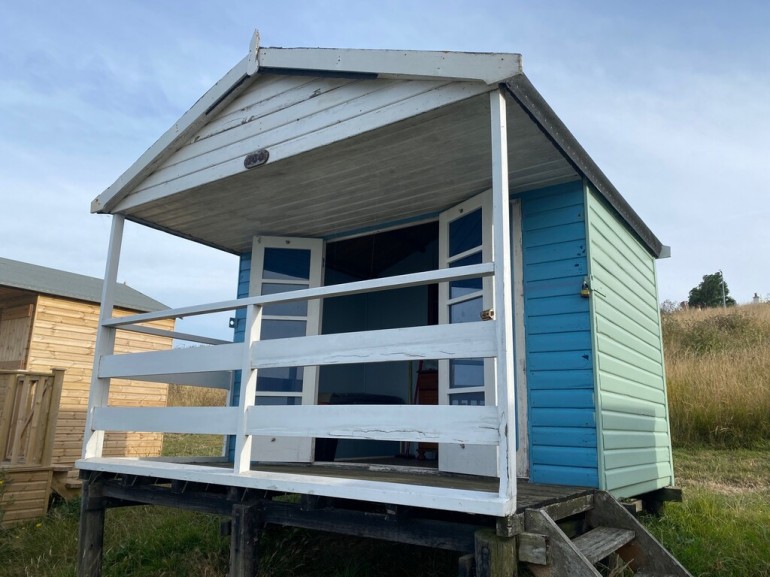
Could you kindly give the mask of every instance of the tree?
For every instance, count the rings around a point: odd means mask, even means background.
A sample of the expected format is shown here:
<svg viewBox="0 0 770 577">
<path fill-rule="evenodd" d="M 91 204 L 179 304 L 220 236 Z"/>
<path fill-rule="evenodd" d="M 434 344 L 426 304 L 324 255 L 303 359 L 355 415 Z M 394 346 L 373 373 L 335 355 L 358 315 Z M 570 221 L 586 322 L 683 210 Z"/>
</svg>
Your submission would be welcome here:
<svg viewBox="0 0 770 577">
<path fill-rule="evenodd" d="M 688 303 L 690 307 L 719 307 L 723 306 L 723 302 L 728 306 L 733 306 L 737 303 L 733 298 L 729 296 L 729 290 L 720 270 L 715 273 L 703 276 L 700 284 L 689 292 L 689 296 Z"/>
</svg>

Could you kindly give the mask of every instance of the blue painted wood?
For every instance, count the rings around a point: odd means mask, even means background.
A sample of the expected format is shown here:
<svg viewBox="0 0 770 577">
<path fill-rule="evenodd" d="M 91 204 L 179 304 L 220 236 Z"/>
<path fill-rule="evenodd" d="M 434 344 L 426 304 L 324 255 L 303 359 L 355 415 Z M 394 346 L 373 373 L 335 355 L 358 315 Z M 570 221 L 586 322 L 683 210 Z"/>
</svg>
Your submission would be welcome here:
<svg viewBox="0 0 770 577">
<path fill-rule="evenodd" d="M 569 466 L 559 466 L 540 464 L 532 468 L 531 481 L 535 483 L 563 485 L 593 487 L 598 487 L 598 477 L 597 468 L 592 466 L 585 467 Z"/>
<path fill-rule="evenodd" d="M 592 407 L 584 409 L 571 408 L 554 408 L 548 411 L 536 411 L 532 417 L 532 426 L 551 427 L 561 426 L 570 427 L 596 427 L 595 413 Z M 545 451 L 545 446 L 540 448 Z"/>
<path fill-rule="evenodd" d="M 588 316 L 590 307 L 588 301 L 582 298 L 577 294 L 570 295 L 539 298 L 539 294 L 537 297 L 531 297 L 527 299 L 527 316 L 532 317 L 562 315 L 569 315 L 575 313 L 581 313 L 583 319 L 588 318 L 588 323 L 585 329 L 590 331 L 590 316 Z M 582 276 L 580 282 L 575 282 L 573 286 L 575 291 L 580 291 L 582 284 Z M 563 330 L 572 330 L 565 327 Z M 553 332 L 562 332 L 560 331 L 550 331 Z"/>
<path fill-rule="evenodd" d="M 529 396 L 530 479 L 537 482 L 598 487 L 598 469 L 592 340 L 589 301 L 579 295 L 588 270 L 583 183 L 573 182 L 521 194 L 527 377 Z"/>
<path fill-rule="evenodd" d="M 591 447 L 587 448 L 577 447 L 543 447 L 536 457 L 538 464 L 560 466 L 573 466 L 582 468 L 591 463 L 596 464 L 596 451 Z"/>
<path fill-rule="evenodd" d="M 576 410 L 582 408 L 594 409 L 595 401 L 593 389 L 539 389 L 531 391 L 530 400 L 530 405 L 532 409 L 541 409 L 566 408 Z"/>
<path fill-rule="evenodd" d="M 582 427 L 547 427 L 531 426 L 531 442 L 535 445 L 539 446 L 560 447 L 596 447 L 596 443 L 597 437 L 594 429 Z M 539 457 L 537 455 L 538 451 L 535 451 L 533 458 L 534 463 L 538 462 Z M 588 462 L 584 466 L 591 466 Z"/>
</svg>

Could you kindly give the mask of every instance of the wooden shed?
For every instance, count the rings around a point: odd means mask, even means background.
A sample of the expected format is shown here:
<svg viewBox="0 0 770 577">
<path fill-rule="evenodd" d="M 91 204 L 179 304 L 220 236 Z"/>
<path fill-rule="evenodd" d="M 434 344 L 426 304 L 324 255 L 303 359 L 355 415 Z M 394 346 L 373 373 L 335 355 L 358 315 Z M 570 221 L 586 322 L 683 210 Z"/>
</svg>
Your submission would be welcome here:
<svg viewBox="0 0 770 577">
<path fill-rule="evenodd" d="M 523 74 L 519 54 L 260 48 L 256 34 L 250 52 L 92 204 L 92 211 L 114 215 L 105 283 L 115 286 L 123 222 L 127 219 L 240 256 L 236 300 L 101 320 L 84 453 L 77 466 L 96 475 L 100 493 L 140 502 L 168 502 L 154 494 L 110 489 L 110 478 L 163 479 L 232 489 L 211 511 L 234 511 L 234 551 L 248 544 L 243 498 L 251 494 L 262 521 L 349 530 L 352 511 L 336 526 L 333 512 L 302 517 L 320 497 L 334 503 L 352 499 L 396 509 L 454 512 L 458 533 L 494 519 L 505 551 L 516 534 L 553 540 L 548 559 L 519 552 L 519 561 L 558 567 L 559 557 L 573 555 L 576 546 L 551 530 L 562 516 L 594 511 L 587 526 L 610 523 L 594 504 L 616 497 L 658 495 L 674 483 L 654 261 L 669 252 L 630 207 Z M 144 322 L 233 310 L 234 341 L 166 352 L 114 355 L 109 339 Z M 103 454 L 102 431 L 166 431 L 228 435 L 231 449 L 219 461 L 118 459 Z M 107 407 L 102 402 L 113 378 L 169 379 L 192 374 L 201 386 L 228 388 L 234 401 L 230 407 L 148 409 Z M 649 536 L 620 513 L 611 530 L 623 530 L 615 548 Z M 275 493 L 299 493 L 311 499 L 290 515 L 269 500 Z M 404 529 L 398 534 L 368 528 L 364 534 L 430 544 Z M 523 514 L 555 502 L 572 503 L 541 518 Z M 84 526 L 98 526 L 98 507 L 85 509 Z M 597 550 L 580 558 L 591 576 Z M 473 537 L 447 547 L 473 552 Z M 245 561 L 234 558 L 233 574 L 246 574 Z M 672 560 L 668 574 L 688 574 Z M 652 566 L 637 555 L 638 568 Z"/>
<path fill-rule="evenodd" d="M 75 461 L 80 455 L 86 416 L 103 281 L 99 279 L 4 258 L 0 258 L 0 393 L 0 412 L 7 403 L 11 389 L 9 383 L 26 375 L 50 373 L 52 369 L 64 369 L 59 400 L 51 414 L 55 422 L 45 425 L 51 440 L 49 464 L 54 469 L 53 488 L 67 497 L 78 488 L 77 472 L 73 470 Z M 109 398 L 111 403 L 130 406 L 162 406 L 166 405 L 167 385 L 117 380 Z M 116 456 L 156 456 L 161 453 L 162 433 L 112 433 L 105 444 L 105 454 Z M 115 288 L 117 316 L 163 310 L 166 306 L 124 284 Z M 172 340 L 166 336 L 122 333 L 115 342 L 116 351 L 131 352 L 164 350 L 171 347 Z M 9 465 L 13 448 L 9 443 L 0 459 Z M 155 324 L 166 329 L 175 326 L 172 318 Z M 27 403 L 18 398 L 16 405 Z M 13 466 L 25 466 L 23 460 Z M 44 501 L 47 507 L 48 495 L 46 491 Z M 17 483 L 15 491 L 22 490 Z"/>
</svg>

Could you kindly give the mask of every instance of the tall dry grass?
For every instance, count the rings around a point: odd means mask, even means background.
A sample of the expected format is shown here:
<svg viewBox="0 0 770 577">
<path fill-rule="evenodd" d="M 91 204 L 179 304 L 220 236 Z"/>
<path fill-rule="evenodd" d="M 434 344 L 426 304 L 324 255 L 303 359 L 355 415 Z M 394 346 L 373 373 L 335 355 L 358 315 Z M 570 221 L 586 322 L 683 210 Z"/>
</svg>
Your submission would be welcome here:
<svg viewBox="0 0 770 577">
<path fill-rule="evenodd" d="M 673 443 L 680 446 L 708 444 L 726 447 L 752 447 L 770 444 L 770 303 L 721 309 L 679 311 L 663 315 L 663 334 Z"/>
</svg>

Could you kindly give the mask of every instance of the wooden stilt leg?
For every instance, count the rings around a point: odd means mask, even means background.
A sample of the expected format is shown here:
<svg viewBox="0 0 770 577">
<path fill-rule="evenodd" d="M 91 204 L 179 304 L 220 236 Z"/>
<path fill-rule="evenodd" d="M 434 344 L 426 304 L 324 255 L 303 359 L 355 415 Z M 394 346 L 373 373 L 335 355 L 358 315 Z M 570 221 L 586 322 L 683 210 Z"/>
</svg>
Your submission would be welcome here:
<svg viewBox="0 0 770 577">
<path fill-rule="evenodd" d="M 513 577 L 518 575 L 516 556 L 515 537 L 502 537 L 497 535 L 495 529 L 481 529 L 475 533 L 475 549 L 476 577 Z"/>
<path fill-rule="evenodd" d="M 98 482 L 85 480 L 82 486 L 81 511 L 79 529 L 78 554 L 78 564 L 77 577 L 101 577 L 104 531 L 105 507 Z"/>
<path fill-rule="evenodd" d="M 230 577 L 254 577 L 257 571 L 258 563 L 259 511 L 257 505 L 249 505 L 235 504 L 232 509 L 231 549 L 230 554 Z"/>
</svg>

